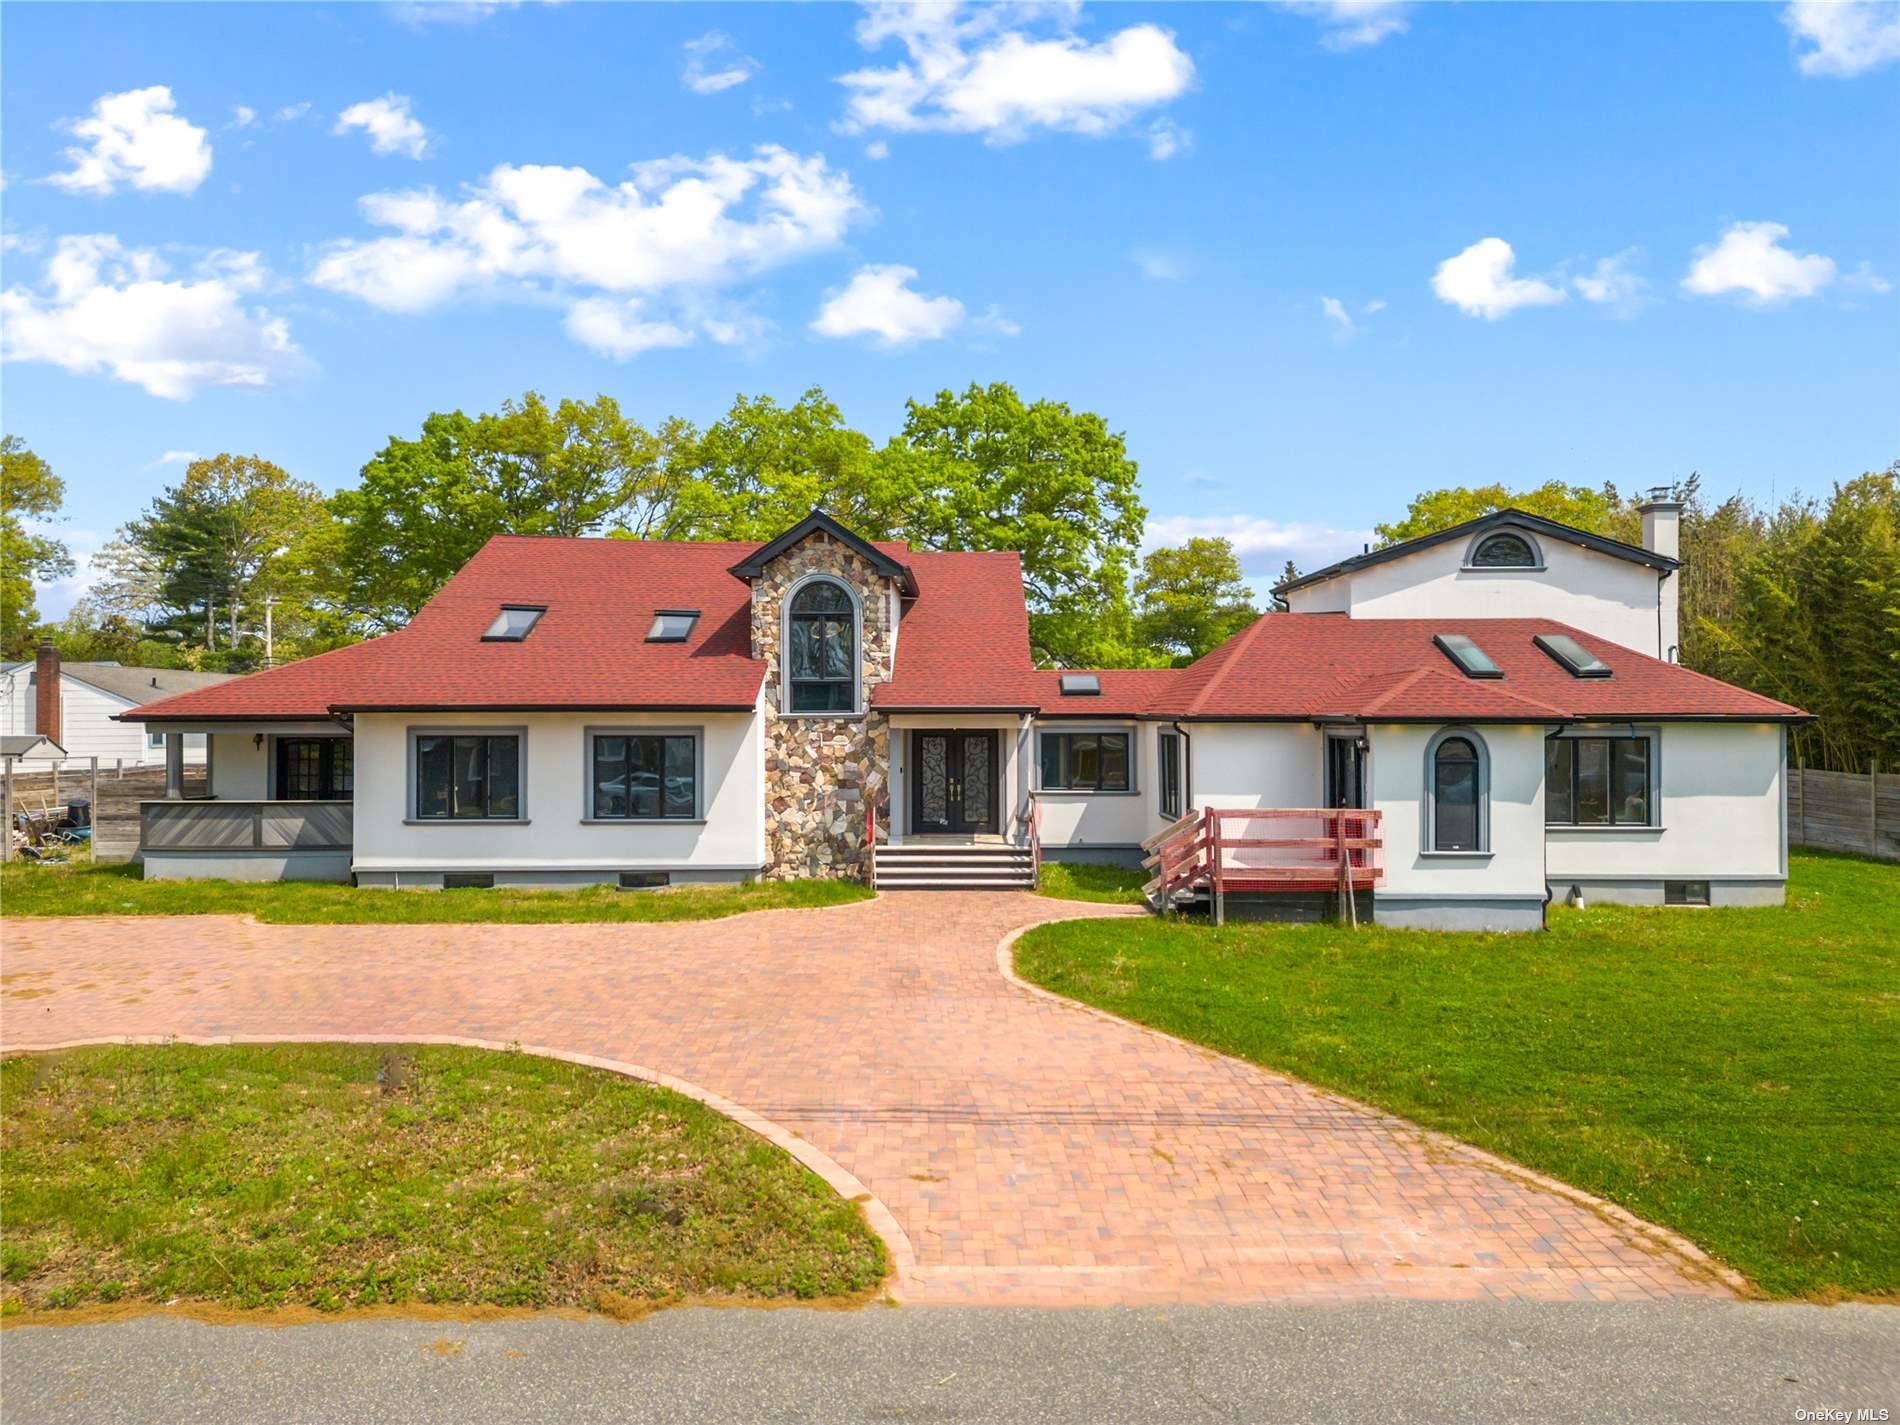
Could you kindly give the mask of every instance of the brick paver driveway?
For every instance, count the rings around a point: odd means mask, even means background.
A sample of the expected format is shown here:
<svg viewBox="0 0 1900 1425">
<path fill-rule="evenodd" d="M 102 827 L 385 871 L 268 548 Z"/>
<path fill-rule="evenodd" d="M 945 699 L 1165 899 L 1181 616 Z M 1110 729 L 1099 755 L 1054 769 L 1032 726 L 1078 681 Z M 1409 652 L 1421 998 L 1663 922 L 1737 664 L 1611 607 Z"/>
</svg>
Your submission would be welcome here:
<svg viewBox="0 0 1900 1425">
<path fill-rule="evenodd" d="M 1561 1192 L 1365 1107 L 1012 984 L 998 968 L 997 946 L 1013 929 L 1052 919 L 1122 912 L 1015 893 L 894 894 L 851 906 L 672 925 L 265 926 L 225 917 L 7 921 L 0 976 L 0 1039 L 10 1050 L 129 1035 L 411 1039 L 441 1035 L 552 1048 L 672 1075 L 771 1120 L 844 1189 L 874 1194 L 866 1209 L 892 1244 L 905 1301 L 1116 1303 L 1364 1296 L 1630 1298 L 1726 1291 L 1686 1245 L 1578 1195 Z"/>
</svg>

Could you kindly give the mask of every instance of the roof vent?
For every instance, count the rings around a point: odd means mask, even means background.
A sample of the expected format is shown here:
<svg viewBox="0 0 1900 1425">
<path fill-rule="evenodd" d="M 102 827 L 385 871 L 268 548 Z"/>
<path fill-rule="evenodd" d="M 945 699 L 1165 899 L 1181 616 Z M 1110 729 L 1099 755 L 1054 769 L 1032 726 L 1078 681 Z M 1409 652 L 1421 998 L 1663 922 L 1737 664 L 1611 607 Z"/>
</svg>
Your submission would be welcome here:
<svg viewBox="0 0 1900 1425">
<path fill-rule="evenodd" d="M 496 618 L 488 627 L 482 636 L 483 641 L 504 641 L 519 642 L 526 638 L 546 610 L 545 605 L 502 605 Z"/>
<path fill-rule="evenodd" d="M 1099 696 L 1101 692 L 1099 677 L 1096 673 L 1062 673 L 1059 680 L 1060 691 L 1063 696 Z"/>
<path fill-rule="evenodd" d="M 1548 635 L 1540 634 L 1533 637 L 1534 644 L 1563 666 L 1576 678 L 1606 678 L 1612 675 L 1612 669 L 1570 636 L 1560 634 Z"/>
<path fill-rule="evenodd" d="M 1468 636 L 1453 633 L 1435 635 L 1434 640 L 1435 645 L 1452 660 L 1467 677 L 1478 679 L 1499 679 L 1504 676 L 1500 667 Z"/>
<path fill-rule="evenodd" d="M 700 610 L 663 609 L 655 611 L 655 616 L 646 636 L 646 641 L 652 643 L 684 642 L 688 639 L 700 614 Z"/>
</svg>

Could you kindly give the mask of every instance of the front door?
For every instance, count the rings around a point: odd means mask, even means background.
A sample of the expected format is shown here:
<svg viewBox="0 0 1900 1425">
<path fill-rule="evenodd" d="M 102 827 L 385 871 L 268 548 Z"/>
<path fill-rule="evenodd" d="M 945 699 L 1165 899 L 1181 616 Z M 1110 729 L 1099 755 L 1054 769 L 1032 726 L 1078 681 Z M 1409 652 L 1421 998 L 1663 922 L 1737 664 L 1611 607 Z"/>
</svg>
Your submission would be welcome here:
<svg viewBox="0 0 1900 1425">
<path fill-rule="evenodd" d="M 1360 736 L 1327 735 L 1327 752 L 1325 805 L 1330 808 L 1366 808 L 1365 763 L 1365 744 Z"/>
<path fill-rule="evenodd" d="M 959 834 L 996 833 L 999 828 L 999 797 L 997 766 L 997 734 L 992 731 L 938 731 L 915 730 L 912 734 L 912 761 L 911 830 L 918 834 Z"/>
</svg>

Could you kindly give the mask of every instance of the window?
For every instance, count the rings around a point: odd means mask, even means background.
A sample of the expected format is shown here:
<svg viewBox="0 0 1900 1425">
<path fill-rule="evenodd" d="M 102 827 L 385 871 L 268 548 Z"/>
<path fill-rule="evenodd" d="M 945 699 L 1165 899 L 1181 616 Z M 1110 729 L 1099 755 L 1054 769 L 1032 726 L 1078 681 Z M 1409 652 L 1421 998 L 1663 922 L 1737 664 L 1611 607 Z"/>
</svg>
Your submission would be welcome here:
<svg viewBox="0 0 1900 1425">
<path fill-rule="evenodd" d="M 1126 791 L 1130 789 L 1130 735 L 1121 732 L 1058 733 L 1041 733 L 1040 754 L 1041 786 L 1048 790 L 1091 791 Z"/>
<path fill-rule="evenodd" d="M 1669 905 L 1700 905 L 1705 906 L 1710 904 L 1710 885 L 1708 881 L 1665 880 L 1664 885 L 1664 904 Z"/>
<path fill-rule="evenodd" d="M 1181 816 L 1182 771 L 1180 734 L 1162 731 L 1158 736 L 1158 779 L 1160 791 L 1159 809 L 1162 816 L 1172 819 Z"/>
<path fill-rule="evenodd" d="M 494 889 L 494 873 L 445 873 L 442 879 L 442 885 L 444 890 L 471 889 Z"/>
<path fill-rule="evenodd" d="M 1636 737 L 1557 737 L 1546 742 L 1546 822 L 1552 825 L 1597 826 L 1648 826 L 1653 824 L 1652 760 L 1650 738 Z"/>
<path fill-rule="evenodd" d="M 1611 669 L 1576 640 L 1566 635 L 1539 635 L 1534 636 L 1533 643 L 1564 667 L 1576 678 L 1606 678 L 1611 676 Z"/>
<path fill-rule="evenodd" d="M 670 871 L 654 871 L 652 872 L 619 872 L 618 877 L 618 888 L 623 890 L 650 889 L 664 887 L 670 884 Z"/>
<path fill-rule="evenodd" d="M 494 621 L 490 624 L 482 636 L 484 641 L 519 641 L 524 640 L 546 610 L 545 606 L 503 605 Z"/>
<path fill-rule="evenodd" d="M 303 738 L 285 738 L 276 739 L 276 798 L 280 800 L 349 800 L 353 793 L 353 742 L 343 737 Z"/>
<path fill-rule="evenodd" d="M 646 636 L 647 642 L 684 642 L 689 636 L 700 614 L 700 610 L 656 610 L 655 616 Z"/>
<path fill-rule="evenodd" d="M 691 733 L 612 733 L 593 733 L 590 738 L 590 817 L 602 820 L 619 819 L 634 820 L 693 819 L 697 813 L 698 762 L 697 737 Z"/>
<path fill-rule="evenodd" d="M 1433 751 L 1431 770 L 1431 849 L 1437 851 L 1483 851 L 1483 766 L 1476 741 L 1471 735 L 1442 736 Z"/>
<path fill-rule="evenodd" d="M 1059 678 L 1060 693 L 1065 696 L 1090 695 L 1099 696 L 1101 691 L 1099 676 L 1093 673 L 1062 673 Z"/>
<path fill-rule="evenodd" d="M 800 586 L 791 599 L 786 621 L 787 661 L 789 665 L 789 712 L 852 712 L 856 709 L 857 639 L 855 604 L 845 588 L 831 579 L 815 579 Z"/>
<path fill-rule="evenodd" d="M 1477 544 L 1470 557 L 1470 566 L 1486 568 L 1537 568 L 1540 562 L 1529 540 L 1520 534 L 1509 532 L 1498 532 L 1485 537 Z"/>
<path fill-rule="evenodd" d="M 516 734 L 443 734 L 418 734 L 415 739 L 415 819 L 424 820 L 520 819 L 521 801 L 520 737 Z"/>
<path fill-rule="evenodd" d="M 147 732 L 147 747 L 155 750 L 164 750 L 166 743 L 166 734 L 162 732 Z"/>
<path fill-rule="evenodd" d="M 1482 679 L 1503 678 L 1503 671 L 1469 636 L 1454 633 L 1435 635 L 1434 642 L 1468 677 Z"/>
</svg>

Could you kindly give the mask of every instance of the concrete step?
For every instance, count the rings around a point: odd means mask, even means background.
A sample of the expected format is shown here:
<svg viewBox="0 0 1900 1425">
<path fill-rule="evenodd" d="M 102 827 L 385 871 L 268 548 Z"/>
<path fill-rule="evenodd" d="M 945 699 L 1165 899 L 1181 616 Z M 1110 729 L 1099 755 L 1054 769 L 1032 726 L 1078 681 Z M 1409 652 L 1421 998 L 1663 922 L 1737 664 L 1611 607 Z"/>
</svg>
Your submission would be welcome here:
<svg viewBox="0 0 1900 1425">
<path fill-rule="evenodd" d="M 936 877 L 892 878 L 879 875 L 874 889 L 881 891 L 974 890 L 1020 891 L 1033 890 L 1033 880 L 1026 878 L 1018 879 L 1010 878 L 953 879 Z"/>
</svg>

